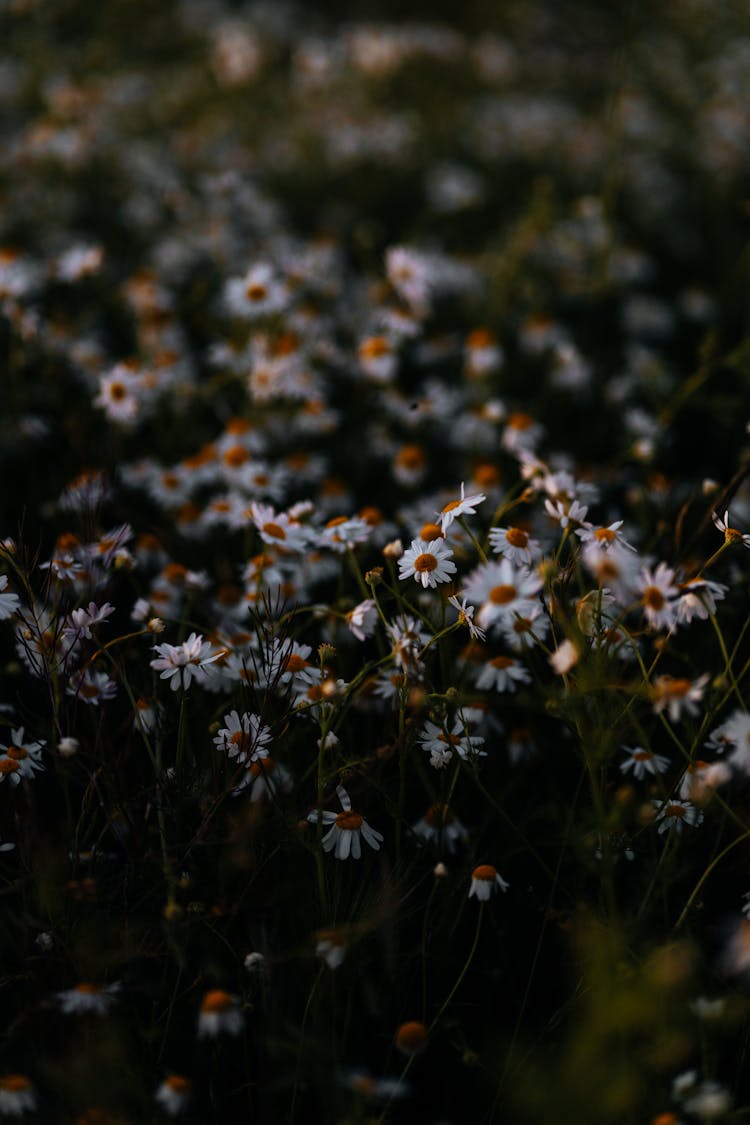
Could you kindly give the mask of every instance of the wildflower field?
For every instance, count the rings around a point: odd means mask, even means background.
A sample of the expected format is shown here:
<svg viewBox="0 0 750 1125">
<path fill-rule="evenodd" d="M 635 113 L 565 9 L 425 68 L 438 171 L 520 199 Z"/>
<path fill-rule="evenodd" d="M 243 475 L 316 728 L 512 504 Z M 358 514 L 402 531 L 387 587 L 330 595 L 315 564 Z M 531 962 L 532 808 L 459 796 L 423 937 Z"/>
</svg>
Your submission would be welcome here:
<svg viewBox="0 0 750 1125">
<path fill-rule="evenodd" d="M 434 1125 L 748 1125 L 750 1118 L 750 535 L 750 10 L 744 3 L 673 0 L 654 5 L 532 0 L 314 5 L 274 2 L 3 0 L 0 20 L 0 1118 L 63 1125 L 425 1122 Z"/>
</svg>

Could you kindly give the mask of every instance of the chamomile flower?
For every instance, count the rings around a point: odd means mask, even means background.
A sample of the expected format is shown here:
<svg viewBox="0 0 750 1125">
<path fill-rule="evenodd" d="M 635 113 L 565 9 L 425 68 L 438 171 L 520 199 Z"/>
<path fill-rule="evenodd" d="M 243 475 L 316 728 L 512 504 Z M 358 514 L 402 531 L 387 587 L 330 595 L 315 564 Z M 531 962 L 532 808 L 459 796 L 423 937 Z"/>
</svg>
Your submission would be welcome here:
<svg viewBox="0 0 750 1125">
<path fill-rule="evenodd" d="M 80 982 L 70 989 L 57 992 L 56 996 L 61 1011 L 65 1014 L 90 1014 L 102 1016 L 107 1014 L 111 1008 L 120 989 L 120 983 L 116 982 L 108 986 L 103 986 L 88 982 Z"/>
<path fill-rule="evenodd" d="M 0 621 L 4 620 L 12 616 L 18 609 L 20 605 L 20 598 L 14 593 L 10 592 L 6 592 L 8 585 L 8 579 L 7 575 L 0 575 Z"/>
<path fill-rule="evenodd" d="M 264 756 L 251 760 L 245 764 L 245 775 L 232 790 L 232 795 L 236 796 L 249 788 L 249 798 L 251 803 L 266 799 L 276 799 L 280 793 L 289 793 L 293 786 L 293 779 L 291 773 L 285 766 L 269 756 Z"/>
<path fill-rule="evenodd" d="M 443 544 L 443 540 L 434 540 L 427 542 L 421 539 L 413 539 L 410 547 L 399 560 L 399 579 L 403 580 L 412 577 L 425 588 L 430 587 L 435 588 L 437 584 L 449 581 L 452 574 L 456 573 L 456 565 L 451 561 L 453 552 Z"/>
<path fill-rule="evenodd" d="M 348 794 L 342 786 L 338 786 L 336 792 L 343 810 L 338 814 L 334 812 L 313 810 L 307 816 L 308 822 L 317 823 L 319 819 L 325 825 L 330 825 L 328 832 L 324 835 L 321 842 L 324 852 L 334 851 L 335 857 L 344 861 L 350 857 L 358 860 L 361 856 L 361 838 L 375 851 L 379 850 L 383 836 L 369 825 L 360 814 L 353 810 Z"/>
<path fill-rule="evenodd" d="M 698 706 L 703 699 L 705 688 L 709 681 L 709 674 L 704 674 L 693 681 L 668 675 L 657 676 L 651 690 L 654 710 L 657 714 L 666 710 L 671 721 L 676 722 L 685 715 L 694 716 L 700 711 Z"/>
<path fill-rule="evenodd" d="M 724 539 L 726 544 L 742 543 L 745 547 L 750 548 L 750 534 L 744 533 L 730 526 L 729 521 L 729 512 L 727 509 L 722 520 L 715 511 L 712 514 L 712 520 L 717 529 L 724 534 Z"/>
<path fill-rule="evenodd" d="M 484 738 L 470 734 L 467 729 L 466 724 L 457 717 L 449 731 L 446 724 L 441 726 L 429 720 L 425 722 L 419 737 L 419 745 L 425 752 L 442 754 L 447 750 L 454 752 L 464 759 L 475 756 L 486 756 L 486 752 L 480 749 L 484 742 Z"/>
<path fill-rule="evenodd" d="M 489 533 L 489 543 L 495 553 L 507 558 L 512 562 L 519 565 L 531 566 L 541 558 L 542 551 L 539 542 L 531 537 L 525 529 L 518 526 L 511 525 L 506 527 L 496 527 L 491 529 Z"/>
<path fill-rule="evenodd" d="M 482 628 L 490 628 L 513 619 L 517 615 L 528 618 L 538 607 L 537 596 L 543 583 L 536 574 L 517 569 L 507 557 L 498 562 L 483 563 L 469 574 L 461 594 L 474 603 L 481 606 L 476 620 Z"/>
<path fill-rule="evenodd" d="M 487 864 L 483 864 L 475 868 L 472 873 L 471 882 L 468 897 L 475 897 L 480 901 L 488 901 L 496 887 L 503 891 L 509 890 L 509 885 L 499 874 L 494 866 Z"/>
<path fill-rule="evenodd" d="M 39 771 L 43 771 L 45 767 L 41 759 L 41 750 L 46 744 L 44 740 L 38 741 L 29 741 L 24 738 L 24 727 L 12 731 L 10 745 L 0 745 L 0 782 L 7 777 L 11 784 L 18 785 L 21 780 L 33 778 L 34 774 Z"/>
<path fill-rule="evenodd" d="M 623 747 L 625 758 L 620 764 L 620 770 L 624 773 L 632 772 L 633 776 L 639 780 L 643 779 L 647 773 L 652 775 L 663 774 L 668 768 L 670 763 L 668 758 L 641 747 Z"/>
<path fill-rule="evenodd" d="M 412 831 L 420 840 L 438 847 L 443 847 L 448 854 L 453 854 L 458 843 L 465 841 L 468 837 L 468 833 L 465 827 L 457 817 L 449 805 L 442 802 L 438 802 L 430 806 L 422 818 L 412 826 Z"/>
<path fill-rule="evenodd" d="M 187 1106 L 191 1097 L 192 1087 L 191 1081 L 182 1075 L 172 1073 L 166 1076 L 157 1089 L 154 1096 L 157 1103 L 169 1116 L 178 1116 Z"/>
<path fill-rule="evenodd" d="M 222 656 L 223 652 L 215 652 L 210 642 L 204 641 L 202 636 L 192 632 L 187 640 L 180 645 L 174 646 L 167 643 L 152 646 L 159 656 L 150 662 L 150 666 L 161 673 L 160 678 L 171 680 L 171 690 L 188 689 L 193 678 L 199 683 L 205 682 L 213 671 L 210 666 Z"/>
<path fill-rule="evenodd" d="M 317 932 L 315 952 L 317 956 L 323 960 L 329 968 L 335 970 L 342 964 L 346 956 L 348 941 L 348 931 L 343 927 L 324 929 Z"/>
<path fill-rule="evenodd" d="M 374 633 L 378 615 L 375 600 L 366 598 L 346 614 L 346 622 L 349 629 L 357 640 L 363 641 Z"/>
<path fill-rule="evenodd" d="M 476 687 L 482 690 L 493 690 L 499 692 L 515 692 L 518 685 L 531 682 L 531 676 L 528 670 L 516 659 L 502 653 L 478 664 L 474 680 Z"/>
<path fill-rule="evenodd" d="M 213 741 L 218 750 L 225 752 L 229 758 L 236 758 L 239 764 L 267 757 L 271 736 L 269 728 L 264 726 L 259 715 L 244 712 L 241 716 L 234 710 L 224 716 L 225 726 L 219 730 Z"/>
<path fill-rule="evenodd" d="M 681 834 L 685 824 L 695 828 L 703 822 L 703 812 L 696 808 L 690 801 L 679 799 L 672 799 L 665 802 L 654 798 L 651 803 L 656 810 L 655 820 L 658 824 L 658 830 L 660 834 L 673 830 Z"/>
<path fill-rule="evenodd" d="M 197 1031 L 198 1038 L 215 1038 L 224 1033 L 235 1036 L 242 1032 L 244 1025 L 244 1020 L 238 997 L 220 989 L 212 989 L 205 993 L 201 1002 Z"/>
<path fill-rule="evenodd" d="M 484 641 L 486 635 L 484 630 L 474 624 L 473 618 L 475 610 L 474 606 L 468 604 L 465 598 L 460 600 L 456 595 L 452 595 L 448 601 L 458 613 L 458 623 L 467 626 L 471 639 L 474 640 Z"/>
<path fill-rule="evenodd" d="M 676 600 L 681 592 L 675 582 L 675 573 L 665 562 L 660 562 L 655 570 L 645 566 L 641 572 L 641 579 L 637 589 L 641 596 L 641 603 L 646 620 L 651 627 L 657 629 L 664 628 L 671 629 L 676 622 L 677 606 Z"/>
<path fill-rule="evenodd" d="M 448 529 L 454 521 L 462 516 L 475 514 L 477 506 L 486 500 L 486 494 L 478 493 L 466 496 L 464 482 L 461 482 L 460 491 L 460 499 L 451 501 L 444 506 L 439 515 L 442 534 L 445 535 Z"/>
<path fill-rule="evenodd" d="M 37 1105 L 37 1097 L 35 1089 L 28 1076 L 22 1073 L 7 1073 L 0 1076 L 0 1114 L 7 1116 L 22 1116 L 26 1111 L 33 1112 Z"/>
</svg>

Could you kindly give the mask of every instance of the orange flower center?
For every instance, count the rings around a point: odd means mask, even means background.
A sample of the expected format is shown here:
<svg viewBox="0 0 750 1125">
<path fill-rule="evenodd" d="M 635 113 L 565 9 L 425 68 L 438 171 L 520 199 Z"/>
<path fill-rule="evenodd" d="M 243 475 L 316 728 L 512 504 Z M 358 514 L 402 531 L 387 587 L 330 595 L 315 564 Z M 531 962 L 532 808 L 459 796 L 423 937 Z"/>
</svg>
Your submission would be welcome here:
<svg viewBox="0 0 750 1125">
<path fill-rule="evenodd" d="M 286 540 L 286 532 L 281 526 L 274 522 L 270 521 L 263 524 L 262 530 L 270 537 L 282 540 Z"/>
<path fill-rule="evenodd" d="M 516 527 L 509 527 L 506 532 L 506 540 L 511 546 L 520 549 L 526 549 L 528 545 L 529 537 L 527 533 L 521 529 Z"/>
<path fill-rule="evenodd" d="M 608 528 L 599 528 L 594 533 L 594 538 L 599 542 L 612 543 L 616 541 L 617 537 L 615 532 Z"/>
<path fill-rule="evenodd" d="M 15 1092 L 17 1093 L 31 1089 L 31 1082 L 24 1074 L 8 1074 L 0 1077 L 0 1089 L 10 1092 Z"/>
<path fill-rule="evenodd" d="M 489 595 L 489 599 L 493 604 L 500 605 L 505 605 L 510 603 L 516 598 L 517 594 L 516 588 L 512 585 L 501 585 L 491 588 Z"/>
<path fill-rule="evenodd" d="M 348 831 L 356 831 L 360 829 L 363 822 L 363 817 L 352 810 L 345 810 L 337 815 L 335 823 L 338 828 Z"/>
<path fill-rule="evenodd" d="M 0 774 L 5 775 L 9 775 L 19 770 L 19 764 L 11 758 L 6 757 L 1 759 L 0 760 Z"/>
<path fill-rule="evenodd" d="M 427 523 L 422 526 L 418 536 L 425 542 L 431 542 L 444 537 L 440 526 L 433 523 Z"/>
<path fill-rule="evenodd" d="M 215 989 L 208 992 L 204 995 L 201 1006 L 201 1010 L 205 1013 L 218 1013 L 226 1011 L 233 1007 L 234 1003 L 233 997 L 224 990 Z"/>
<path fill-rule="evenodd" d="M 288 671 L 293 674 L 298 673 L 310 666 L 308 661 L 303 658 L 299 655 L 294 653 L 289 653 L 282 661 L 281 667 L 284 671 Z"/>
<path fill-rule="evenodd" d="M 417 572 L 421 573 L 434 571 L 438 565 L 438 561 L 435 554 L 429 553 L 423 553 L 416 557 L 413 564 L 413 569 Z"/>
<path fill-rule="evenodd" d="M 486 864 L 476 867 L 472 874 L 472 878 L 479 881 L 494 882 L 497 872 L 494 866 Z"/>
<path fill-rule="evenodd" d="M 406 1052 L 411 1053 L 418 1051 L 423 1048 L 426 1044 L 428 1036 L 427 1030 L 424 1024 L 418 1021 L 409 1021 L 400 1025 L 396 1032 L 394 1040 L 396 1045 L 402 1050 Z"/>
<path fill-rule="evenodd" d="M 9 757 L 18 761 L 24 760 L 29 755 L 25 747 L 16 747 L 12 746 L 6 748 L 6 753 Z"/>
<path fill-rule="evenodd" d="M 512 666 L 516 662 L 511 658 L 503 655 L 499 655 L 490 660 L 490 665 L 496 669 L 503 670 Z"/>
<path fill-rule="evenodd" d="M 430 807 L 425 815 L 425 819 L 430 826 L 434 828 L 444 827 L 452 823 L 454 819 L 454 814 L 448 805 L 443 803 L 436 803 Z"/>
<path fill-rule="evenodd" d="M 265 299 L 268 291 L 264 285 L 258 282 L 254 282 L 247 285 L 245 289 L 245 294 L 248 300 L 255 302 L 259 302 Z"/>
<path fill-rule="evenodd" d="M 660 589 L 654 586 L 648 586 L 643 593 L 643 604 L 653 610 L 658 611 L 662 609 L 665 603 L 665 599 Z"/>
</svg>

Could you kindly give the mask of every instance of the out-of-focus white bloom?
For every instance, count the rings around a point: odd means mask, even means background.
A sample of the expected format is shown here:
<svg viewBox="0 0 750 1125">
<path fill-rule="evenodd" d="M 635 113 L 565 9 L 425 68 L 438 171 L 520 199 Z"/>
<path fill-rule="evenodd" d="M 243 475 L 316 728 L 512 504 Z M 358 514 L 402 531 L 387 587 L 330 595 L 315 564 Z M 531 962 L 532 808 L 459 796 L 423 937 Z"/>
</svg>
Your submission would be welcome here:
<svg viewBox="0 0 750 1125">
<path fill-rule="evenodd" d="M 15 593 L 9 592 L 5 593 L 8 585 L 8 579 L 7 575 L 0 575 L 0 620 L 5 620 L 18 610 L 20 603 L 20 599 Z"/>
<path fill-rule="evenodd" d="M 472 873 L 471 883 L 468 898 L 475 897 L 482 902 L 489 899 L 496 887 L 503 891 L 508 891 L 509 885 L 498 873 L 494 866 L 487 864 L 483 864 L 474 869 Z"/>
<path fill-rule="evenodd" d="M 243 1014 L 237 997 L 221 989 L 213 989 L 204 994 L 201 1004 L 197 1030 L 198 1038 L 214 1038 L 223 1033 L 236 1036 L 242 1032 L 244 1025 Z"/>
<path fill-rule="evenodd" d="M 580 654 L 578 648 L 570 639 L 566 639 L 559 645 L 549 657 L 549 663 L 555 673 L 559 675 L 565 675 L 577 664 L 580 658 Z"/>
<path fill-rule="evenodd" d="M 37 1097 L 35 1089 L 29 1078 L 23 1073 L 8 1073 L 0 1076 L 0 1114 L 10 1116 L 22 1116 L 27 1110 L 33 1112 L 37 1105 Z"/>
<path fill-rule="evenodd" d="M 178 1116 L 187 1106 L 191 1097 L 192 1083 L 186 1077 L 176 1074 L 169 1074 L 159 1085 L 154 1095 L 157 1104 L 170 1116 Z"/>
<path fill-rule="evenodd" d="M 116 996 L 120 989 L 120 983 L 116 982 L 108 986 L 102 986 L 87 982 L 80 982 L 70 989 L 55 993 L 61 1010 L 64 1014 L 85 1014 L 106 1015 L 112 1006 Z"/>
<path fill-rule="evenodd" d="M 652 695 L 654 710 L 657 714 L 666 710 L 671 721 L 676 722 L 684 715 L 695 716 L 699 710 L 698 704 L 702 701 L 705 688 L 709 680 L 708 674 L 704 674 L 693 681 L 685 678 L 678 678 L 667 675 L 657 677 L 652 686 Z"/>
</svg>

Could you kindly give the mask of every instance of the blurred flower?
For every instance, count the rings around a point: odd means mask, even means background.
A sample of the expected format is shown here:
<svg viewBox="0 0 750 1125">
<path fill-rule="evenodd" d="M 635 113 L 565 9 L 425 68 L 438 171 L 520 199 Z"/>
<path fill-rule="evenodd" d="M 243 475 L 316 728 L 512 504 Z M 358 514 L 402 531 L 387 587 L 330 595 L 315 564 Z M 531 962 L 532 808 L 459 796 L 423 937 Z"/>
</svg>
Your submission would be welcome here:
<svg viewBox="0 0 750 1125">
<path fill-rule="evenodd" d="M 107 986 L 96 985 L 90 982 L 81 982 L 70 989 L 61 991 L 55 994 L 62 1012 L 66 1014 L 83 1014 L 106 1015 L 112 1006 L 115 998 L 121 987 L 119 981 Z"/>
<path fill-rule="evenodd" d="M 494 866 L 487 864 L 478 866 L 472 873 L 471 882 L 468 898 L 475 897 L 482 902 L 489 899 L 494 889 L 499 888 L 503 891 L 509 890 L 509 885 L 498 873 Z"/>
<path fill-rule="evenodd" d="M 163 1110 L 171 1116 L 176 1116 L 185 1110 L 190 1100 L 192 1089 L 192 1084 L 190 1080 L 181 1075 L 169 1073 L 159 1085 L 154 1096 L 157 1103 Z"/>
<path fill-rule="evenodd" d="M 216 989 L 205 992 L 201 1004 L 197 1030 L 198 1038 L 214 1038 L 223 1033 L 236 1036 L 242 1032 L 244 1025 L 244 1019 L 237 997 L 223 990 Z"/>
<path fill-rule="evenodd" d="M 30 1080 L 24 1073 L 9 1073 L 0 1076 L 0 1114 L 11 1116 L 22 1116 L 27 1110 L 33 1112 L 37 1106 L 37 1097 L 35 1089 Z"/>
</svg>

